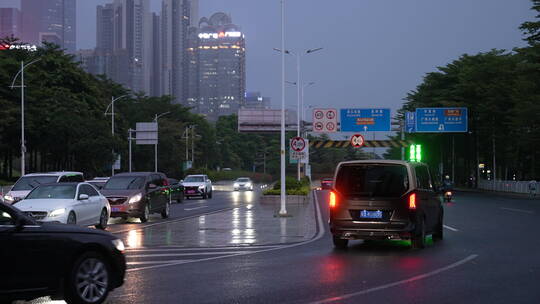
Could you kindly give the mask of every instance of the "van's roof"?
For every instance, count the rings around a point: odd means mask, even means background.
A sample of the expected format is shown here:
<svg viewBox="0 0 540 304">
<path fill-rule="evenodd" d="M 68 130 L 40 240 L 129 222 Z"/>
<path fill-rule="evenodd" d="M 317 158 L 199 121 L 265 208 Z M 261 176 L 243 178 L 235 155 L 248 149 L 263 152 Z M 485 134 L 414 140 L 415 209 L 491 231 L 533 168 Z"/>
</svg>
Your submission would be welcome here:
<svg viewBox="0 0 540 304">
<path fill-rule="evenodd" d="M 341 162 L 338 166 L 344 165 L 355 164 L 389 164 L 404 165 L 415 164 L 408 161 L 396 160 L 387 160 L 374 159 L 370 160 L 357 160 Z"/>
</svg>

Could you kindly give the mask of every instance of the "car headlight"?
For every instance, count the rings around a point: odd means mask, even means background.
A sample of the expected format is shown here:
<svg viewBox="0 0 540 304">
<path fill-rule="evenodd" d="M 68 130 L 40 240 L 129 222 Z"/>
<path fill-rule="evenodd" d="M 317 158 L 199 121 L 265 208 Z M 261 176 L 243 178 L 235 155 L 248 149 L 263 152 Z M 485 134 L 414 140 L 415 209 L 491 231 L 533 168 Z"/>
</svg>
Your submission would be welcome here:
<svg viewBox="0 0 540 304">
<path fill-rule="evenodd" d="M 52 211 L 52 212 L 49 213 L 49 217 L 54 217 L 59 216 L 65 213 L 65 209 L 63 208 L 59 209 L 57 209 Z"/>
<path fill-rule="evenodd" d="M 3 197 L 5 201 L 9 202 L 13 202 L 14 200 L 14 198 L 10 195 L 4 195 L 4 197 Z"/>
<path fill-rule="evenodd" d="M 239 187 L 239 183 L 234 183 L 234 187 Z"/>
<path fill-rule="evenodd" d="M 198 188 L 202 190 L 203 189 L 206 187 L 204 185 L 200 185 Z"/>
<path fill-rule="evenodd" d="M 130 198 L 128 203 L 131 204 L 139 202 L 142 198 L 142 194 L 139 193 L 134 196 Z"/>
<path fill-rule="evenodd" d="M 246 187 L 250 187 L 253 185 L 249 182 L 245 184 Z"/>
<path fill-rule="evenodd" d="M 123 242 L 121 242 L 123 241 L 119 239 L 115 239 L 111 241 L 113 245 L 117 250 L 121 252 L 125 251 L 125 247 Z"/>
</svg>

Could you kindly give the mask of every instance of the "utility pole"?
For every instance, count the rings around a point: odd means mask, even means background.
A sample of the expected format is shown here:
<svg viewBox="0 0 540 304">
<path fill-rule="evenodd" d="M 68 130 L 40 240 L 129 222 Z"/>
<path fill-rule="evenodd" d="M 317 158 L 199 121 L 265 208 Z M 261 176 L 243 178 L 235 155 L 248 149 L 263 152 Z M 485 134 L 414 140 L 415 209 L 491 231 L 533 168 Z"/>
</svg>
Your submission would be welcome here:
<svg viewBox="0 0 540 304">
<path fill-rule="evenodd" d="M 455 184 L 455 135 L 452 135 L 452 183 Z"/>
<path fill-rule="evenodd" d="M 192 130 L 192 166 L 194 166 L 195 155 L 194 151 L 195 143 L 195 134 L 196 136 L 195 131 L 196 125 L 191 125 L 193 126 L 190 126 Z"/>
<path fill-rule="evenodd" d="M 129 157 L 128 155 L 129 161 L 128 168 L 129 166 L 129 172 L 132 172 L 132 137 L 132 132 L 134 132 L 134 130 L 130 128 L 129 130 L 128 128 L 128 133 L 129 151 Z"/>
</svg>

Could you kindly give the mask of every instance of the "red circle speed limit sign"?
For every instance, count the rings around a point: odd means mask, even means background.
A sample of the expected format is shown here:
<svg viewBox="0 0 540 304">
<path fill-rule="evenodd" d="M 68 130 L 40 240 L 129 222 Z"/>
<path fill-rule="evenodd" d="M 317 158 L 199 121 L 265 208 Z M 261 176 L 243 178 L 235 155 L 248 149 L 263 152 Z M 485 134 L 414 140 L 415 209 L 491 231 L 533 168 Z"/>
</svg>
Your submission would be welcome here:
<svg viewBox="0 0 540 304">
<path fill-rule="evenodd" d="M 364 137 L 360 134 L 356 134 L 351 137 L 351 145 L 356 148 L 360 148 L 364 143 Z"/>
<path fill-rule="evenodd" d="M 301 152 L 305 150 L 306 144 L 305 140 L 301 137 L 294 137 L 291 141 L 291 149 L 296 152 Z"/>
<path fill-rule="evenodd" d="M 324 115 L 323 111 L 317 110 L 319 111 L 314 112 L 316 113 L 314 114 L 316 119 L 321 119 L 325 116 Z"/>
</svg>

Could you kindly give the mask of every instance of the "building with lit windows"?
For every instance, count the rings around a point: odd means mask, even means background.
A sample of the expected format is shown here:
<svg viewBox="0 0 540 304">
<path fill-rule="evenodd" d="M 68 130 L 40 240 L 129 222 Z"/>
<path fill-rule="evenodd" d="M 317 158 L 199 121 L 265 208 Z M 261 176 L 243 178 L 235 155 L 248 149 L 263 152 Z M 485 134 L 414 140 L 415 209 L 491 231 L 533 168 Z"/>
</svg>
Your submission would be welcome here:
<svg viewBox="0 0 540 304">
<path fill-rule="evenodd" d="M 245 38 L 239 27 L 233 24 L 229 15 L 220 12 L 213 15 L 209 18 L 201 18 L 198 28 L 191 28 L 189 32 L 189 39 L 187 52 L 188 64 L 188 95 L 187 103 L 194 112 L 205 115 L 210 120 L 215 120 L 220 116 L 236 113 L 245 100 L 245 84 L 246 80 L 245 65 Z"/>
<path fill-rule="evenodd" d="M 21 16 L 20 11 L 16 8 L 0 8 L 0 38 L 3 38 L 13 36 L 17 38 L 21 38 Z"/>
<path fill-rule="evenodd" d="M 59 45 L 70 53 L 76 52 L 76 0 L 21 0 L 22 26 L 22 40 L 27 43 L 41 45 L 42 41 L 46 41 L 55 43 Z"/>
</svg>

